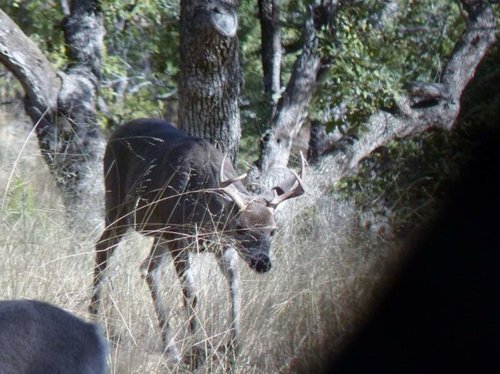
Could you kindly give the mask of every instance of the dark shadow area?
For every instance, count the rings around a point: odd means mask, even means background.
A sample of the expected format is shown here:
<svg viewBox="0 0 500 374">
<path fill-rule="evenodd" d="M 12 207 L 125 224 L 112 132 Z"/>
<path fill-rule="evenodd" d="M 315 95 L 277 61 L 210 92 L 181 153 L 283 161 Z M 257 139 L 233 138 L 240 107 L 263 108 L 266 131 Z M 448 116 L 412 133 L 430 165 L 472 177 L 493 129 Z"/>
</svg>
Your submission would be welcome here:
<svg viewBox="0 0 500 374">
<path fill-rule="evenodd" d="M 496 128 L 479 136 L 472 159 L 464 171 L 462 179 L 451 185 L 443 208 L 431 225 L 407 245 L 415 249 L 408 262 L 402 269 L 397 280 L 367 323 L 352 340 L 329 369 L 336 373 L 456 373 L 500 372 L 499 352 L 500 314 L 500 133 L 498 122 Z"/>
</svg>

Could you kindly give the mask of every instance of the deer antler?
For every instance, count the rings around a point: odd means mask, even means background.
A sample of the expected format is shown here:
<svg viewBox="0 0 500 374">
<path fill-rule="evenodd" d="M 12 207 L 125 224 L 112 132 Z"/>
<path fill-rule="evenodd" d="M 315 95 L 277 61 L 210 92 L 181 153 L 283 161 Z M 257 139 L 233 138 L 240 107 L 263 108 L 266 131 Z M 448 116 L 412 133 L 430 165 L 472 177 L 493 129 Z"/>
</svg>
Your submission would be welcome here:
<svg viewBox="0 0 500 374">
<path fill-rule="evenodd" d="M 285 192 L 283 188 L 276 186 L 273 188 L 275 195 L 273 199 L 268 202 L 268 207 L 274 210 L 279 204 L 288 199 L 296 197 L 302 195 L 305 191 L 302 180 L 305 174 L 305 160 L 302 152 L 300 152 L 301 158 L 301 177 L 293 170 L 291 170 L 294 176 L 295 182 L 292 188 Z"/>
<path fill-rule="evenodd" d="M 241 210 L 245 209 L 247 205 L 242 198 L 235 187 L 231 185 L 238 181 L 242 180 L 242 179 L 246 178 L 247 174 L 243 174 L 235 178 L 225 179 L 224 172 L 224 166 L 226 159 L 226 154 L 224 154 L 220 169 L 219 182 L 219 186 L 224 193 L 231 198 L 234 202 Z"/>
<path fill-rule="evenodd" d="M 219 186 L 220 188 L 224 188 L 232 184 L 245 178 L 246 178 L 247 174 L 248 173 L 245 173 L 235 178 L 231 178 L 226 180 L 224 180 L 225 176 L 224 175 L 224 166 L 226 158 L 226 154 L 224 154 L 220 169 Z"/>
</svg>

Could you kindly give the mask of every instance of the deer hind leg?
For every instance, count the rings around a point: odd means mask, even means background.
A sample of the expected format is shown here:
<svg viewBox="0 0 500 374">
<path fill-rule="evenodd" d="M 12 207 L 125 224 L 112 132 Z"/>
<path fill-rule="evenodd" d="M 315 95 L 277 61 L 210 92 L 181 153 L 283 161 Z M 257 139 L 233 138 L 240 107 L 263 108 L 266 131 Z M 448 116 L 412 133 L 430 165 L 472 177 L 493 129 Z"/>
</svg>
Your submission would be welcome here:
<svg viewBox="0 0 500 374">
<path fill-rule="evenodd" d="M 115 223 L 112 225 L 107 225 L 104 231 L 96 245 L 95 266 L 94 271 L 93 292 L 90 305 L 89 306 L 89 311 L 92 315 L 96 316 L 100 307 L 102 287 L 105 277 L 105 272 L 109 259 L 112 255 L 116 247 L 127 230 L 126 226 Z"/>
<path fill-rule="evenodd" d="M 155 238 L 151 251 L 147 258 L 142 262 L 141 269 L 142 276 L 146 281 L 150 290 L 155 310 L 160 326 L 164 352 L 172 362 L 180 362 L 180 357 L 178 351 L 173 340 L 173 332 L 167 320 L 168 312 L 160 297 L 160 274 L 161 266 L 169 249 L 167 243 L 158 238 Z"/>
<path fill-rule="evenodd" d="M 222 253 L 218 253 L 216 256 L 219 267 L 227 280 L 229 284 L 229 291 L 231 303 L 230 315 L 230 339 L 228 347 L 228 351 L 232 356 L 233 359 L 237 354 L 239 350 L 239 332 L 240 320 L 239 316 L 240 310 L 239 283 L 238 255 L 235 249 L 231 247 L 227 247 L 223 249 Z"/>
</svg>

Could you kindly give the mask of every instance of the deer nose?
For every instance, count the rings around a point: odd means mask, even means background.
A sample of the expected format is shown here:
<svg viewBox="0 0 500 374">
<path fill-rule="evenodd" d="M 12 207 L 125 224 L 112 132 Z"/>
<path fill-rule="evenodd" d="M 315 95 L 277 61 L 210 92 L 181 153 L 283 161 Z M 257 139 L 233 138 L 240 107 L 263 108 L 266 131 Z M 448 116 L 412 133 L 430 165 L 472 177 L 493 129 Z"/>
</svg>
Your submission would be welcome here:
<svg viewBox="0 0 500 374">
<path fill-rule="evenodd" d="M 258 254 L 258 255 L 252 258 L 251 264 L 250 264 L 252 269 L 259 273 L 264 273 L 270 270 L 272 265 L 269 256 L 265 254 Z"/>
</svg>

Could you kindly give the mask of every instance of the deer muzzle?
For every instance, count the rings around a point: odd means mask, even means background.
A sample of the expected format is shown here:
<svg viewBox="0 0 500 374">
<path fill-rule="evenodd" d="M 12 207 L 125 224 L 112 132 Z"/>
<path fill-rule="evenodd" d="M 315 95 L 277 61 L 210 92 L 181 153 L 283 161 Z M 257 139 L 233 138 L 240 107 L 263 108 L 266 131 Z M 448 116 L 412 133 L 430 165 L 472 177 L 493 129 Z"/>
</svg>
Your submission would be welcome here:
<svg viewBox="0 0 500 374">
<path fill-rule="evenodd" d="M 251 268 L 255 271 L 259 273 L 263 273 L 268 272 L 271 268 L 272 266 L 271 261 L 268 255 L 263 253 L 262 253 L 250 258 L 249 264 Z"/>
</svg>

